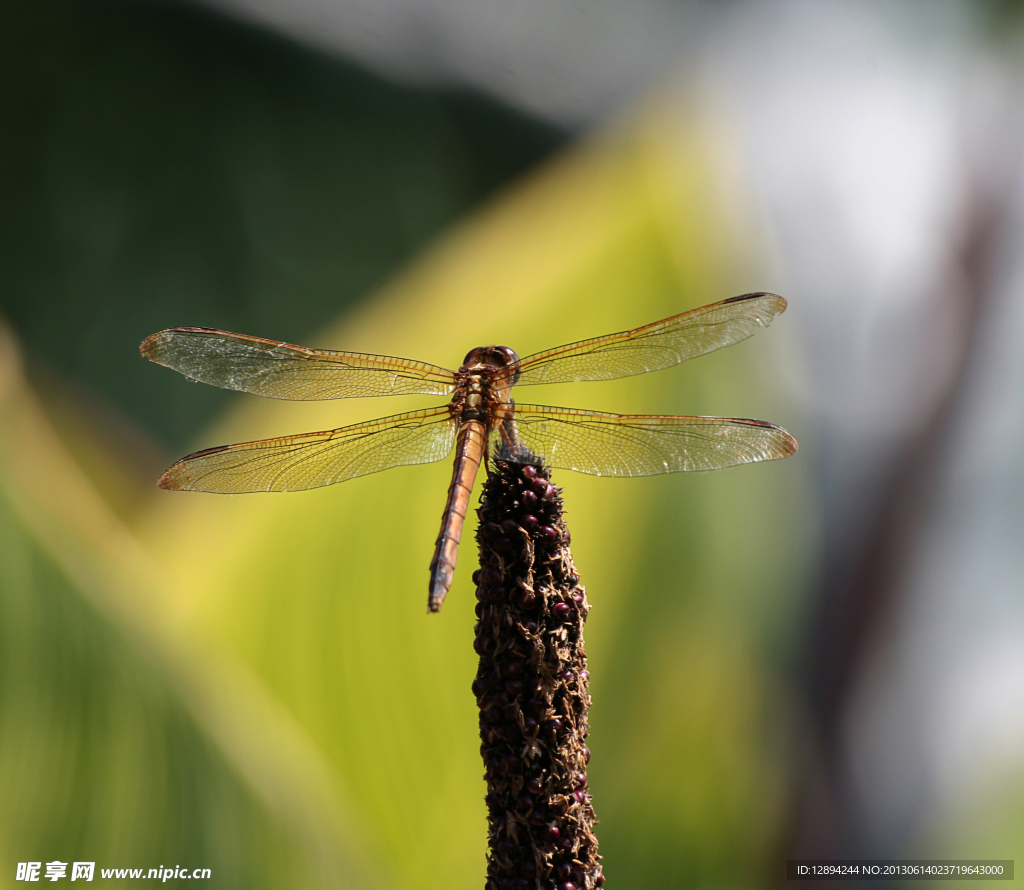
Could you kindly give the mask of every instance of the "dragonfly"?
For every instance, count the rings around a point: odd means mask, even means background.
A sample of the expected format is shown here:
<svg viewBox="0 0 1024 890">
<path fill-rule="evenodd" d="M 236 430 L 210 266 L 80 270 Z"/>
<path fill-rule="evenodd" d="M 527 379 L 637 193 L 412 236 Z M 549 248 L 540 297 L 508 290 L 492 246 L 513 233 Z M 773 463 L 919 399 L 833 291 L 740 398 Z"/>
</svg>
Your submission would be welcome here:
<svg viewBox="0 0 1024 890">
<path fill-rule="evenodd" d="M 140 346 L 143 357 L 206 384 L 278 399 L 313 400 L 416 394 L 450 396 L 446 404 L 328 430 L 220 446 L 191 453 L 168 468 L 158 482 L 162 489 L 233 493 L 307 490 L 399 466 L 435 462 L 455 453 L 452 475 L 430 571 L 428 612 L 439 611 L 451 586 L 471 493 L 481 462 L 487 470 L 491 445 L 501 458 L 602 476 L 635 477 L 684 471 L 702 471 L 788 457 L 797 451 L 797 441 L 783 428 L 758 420 L 701 416 L 631 415 L 518 403 L 511 396 L 512 387 L 621 378 L 662 369 L 747 339 L 785 310 L 786 300 L 771 293 L 751 292 L 626 331 L 567 344 L 521 358 L 506 345 L 472 348 L 457 371 L 424 362 L 387 356 L 307 348 L 283 342 L 200 327 L 169 328 L 149 336 Z"/>
</svg>

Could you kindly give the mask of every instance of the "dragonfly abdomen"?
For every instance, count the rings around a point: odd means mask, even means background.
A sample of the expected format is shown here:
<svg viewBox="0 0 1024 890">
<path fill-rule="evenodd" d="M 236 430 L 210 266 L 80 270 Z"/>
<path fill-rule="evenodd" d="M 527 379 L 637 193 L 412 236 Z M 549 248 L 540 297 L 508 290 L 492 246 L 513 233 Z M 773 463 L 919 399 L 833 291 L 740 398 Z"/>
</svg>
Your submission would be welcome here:
<svg viewBox="0 0 1024 890">
<path fill-rule="evenodd" d="M 440 532 L 436 542 L 435 551 L 430 567 L 431 573 L 428 612 L 438 612 L 451 586 L 465 519 L 468 512 L 470 497 L 477 473 L 485 452 L 487 439 L 487 428 L 481 420 L 471 419 L 463 422 L 459 430 L 456 445 L 455 460 Z"/>
</svg>

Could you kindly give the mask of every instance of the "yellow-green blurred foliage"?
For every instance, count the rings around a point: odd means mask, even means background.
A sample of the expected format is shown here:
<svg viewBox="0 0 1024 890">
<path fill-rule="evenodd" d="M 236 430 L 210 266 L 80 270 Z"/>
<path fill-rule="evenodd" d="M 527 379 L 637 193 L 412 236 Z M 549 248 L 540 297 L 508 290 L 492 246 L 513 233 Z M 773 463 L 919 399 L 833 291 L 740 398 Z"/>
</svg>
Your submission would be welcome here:
<svg viewBox="0 0 1024 890">
<path fill-rule="evenodd" d="M 447 463 L 399 469 L 310 493 L 225 497 L 156 491 L 141 516 L 124 520 L 109 505 L 115 483 L 83 470 L 84 433 L 58 435 L 19 375 L 12 349 L 5 347 L 0 410 L 0 579 L 3 645 L 0 787 L 6 810 L 0 841 L 6 861 L 92 859 L 104 866 L 211 866 L 218 887 L 481 888 L 487 830 L 473 697 L 473 526 L 467 532 L 454 588 L 440 616 L 426 615 L 427 571 L 450 469 Z M 698 475 L 615 481 L 561 473 L 575 555 L 594 608 L 587 628 L 593 689 L 591 781 L 607 875 L 618 888 L 758 886 L 774 877 L 785 805 L 788 708 L 771 668 L 785 650 L 807 553 L 811 514 L 798 455 L 789 461 Z M 749 258 L 715 191 L 714 146 L 661 107 L 562 157 L 453 230 L 379 294 L 308 345 L 407 356 L 455 368 L 473 345 L 504 342 L 522 354 L 633 326 L 757 287 L 742 275 Z M 800 434 L 798 419 L 771 391 L 787 344 L 785 316 L 758 338 L 686 366 L 616 382 L 523 390 L 523 401 L 630 412 L 723 414 L 771 419 Z M 247 397 L 195 447 L 337 426 L 431 404 L 427 398 L 288 404 Z"/>
</svg>

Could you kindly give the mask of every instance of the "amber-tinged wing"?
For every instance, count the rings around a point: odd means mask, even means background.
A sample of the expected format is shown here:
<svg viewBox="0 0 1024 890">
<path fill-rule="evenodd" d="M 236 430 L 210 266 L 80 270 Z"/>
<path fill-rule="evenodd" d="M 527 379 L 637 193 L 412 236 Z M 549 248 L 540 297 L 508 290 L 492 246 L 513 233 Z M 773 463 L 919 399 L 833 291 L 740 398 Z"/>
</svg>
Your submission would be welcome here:
<svg viewBox="0 0 1024 890">
<path fill-rule="evenodd" d="M 438 461 L 447 456 L 453 448 L 457 429 L 446 405 L 432 409 L 402 414 L 332 430 L 229 445 L 196 452 L 175 463 L 161 477 L 159 486 L 166 489 L 229 493 L 302 490 L 324 486 L 397 466 Z"/>
<path fill-rule="evenodd" d="M 785 458 L 797 451 L 797 441 L 782 428 L 761 421 L 733 418 L 655 415 L 624 415 L 516 403 L 514 428 L 520 443 L 551 466 L 601 476 L 633 477 L 675 472 L 712 470 L 745 463 Z"/>
<path fill-rule="evenodd" d="M 787 307 L 783 297 L 767 293 L 755 293 L 736 297 L 627 331 L 577 342 L 527 356 L 509 372 L 518 374 L 516 386 L 614 379 L 662 369 L 746 339 L 768 324 Z"/>
<path fill-rule="evenodd" d="M 413 394 L 450 395 L 454 386 L 453 372 L 434 365 L 393 357 L 312 349 L 276 341 L 207 328 L 184 327 L 164 330 L 150 336 L 140 345 L 142 355 L 154 362 L 178 371 L 191 379 L 224 388 L 280 399 L 309 400 Z"/>
</svg>

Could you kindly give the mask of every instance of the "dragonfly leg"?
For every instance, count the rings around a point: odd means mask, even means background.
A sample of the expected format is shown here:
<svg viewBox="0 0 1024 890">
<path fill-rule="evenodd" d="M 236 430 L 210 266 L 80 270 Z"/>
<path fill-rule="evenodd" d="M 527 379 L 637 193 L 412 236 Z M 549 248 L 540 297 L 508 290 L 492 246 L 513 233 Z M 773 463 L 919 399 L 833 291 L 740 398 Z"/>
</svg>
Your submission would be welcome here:
<svg viewBox="0 0 1024 890">
<path fill-rule="evenodd" d="M 518 434 L 515 423 L 514 412 L 514 400 L 510 398 L 508 401 L 508 409 L 502 419 L 499 429 L 505 445 L 510 452 L 514 452 L 520 445 Z"/>
</svg>

